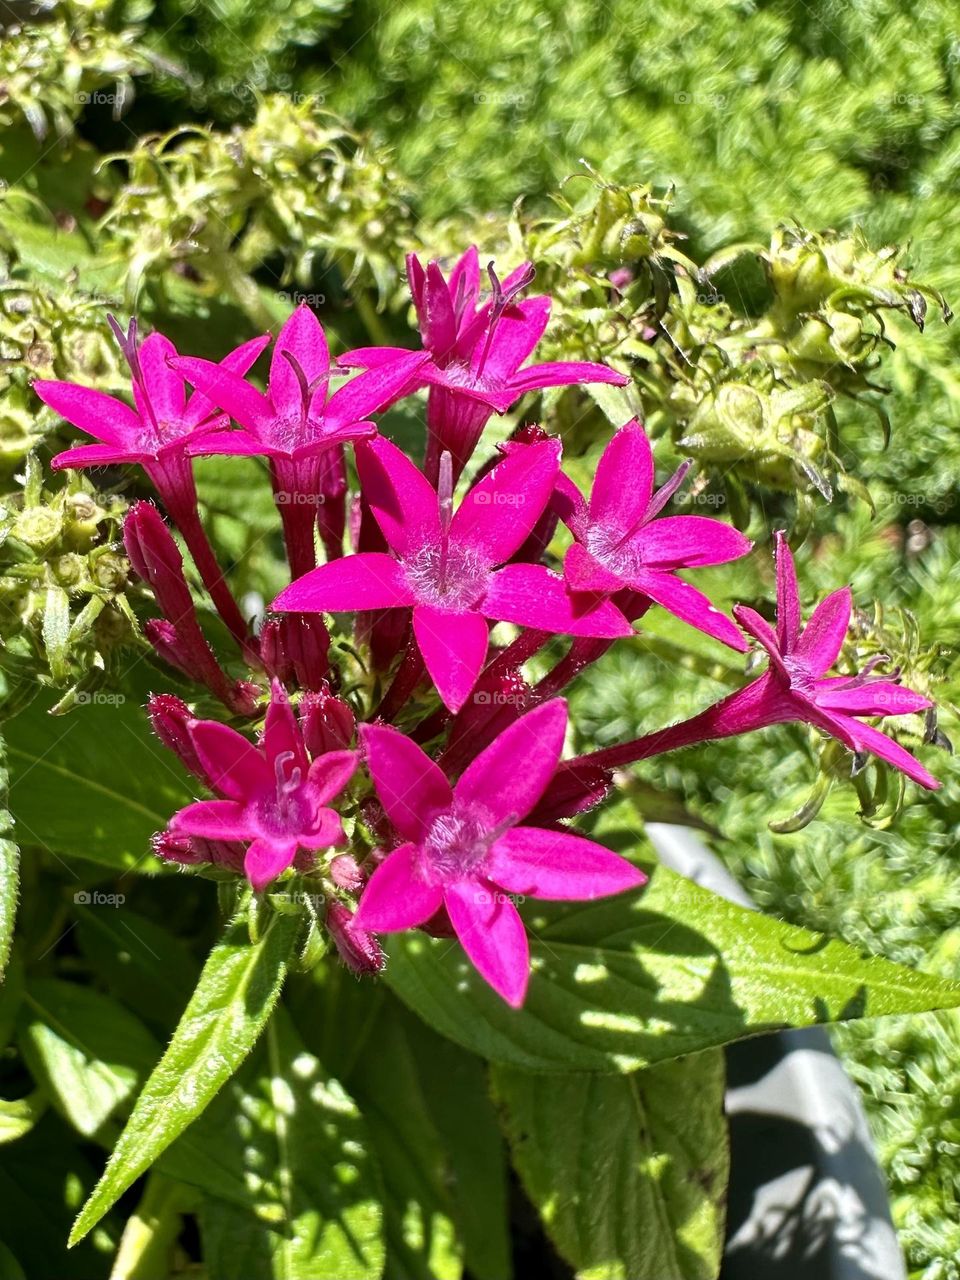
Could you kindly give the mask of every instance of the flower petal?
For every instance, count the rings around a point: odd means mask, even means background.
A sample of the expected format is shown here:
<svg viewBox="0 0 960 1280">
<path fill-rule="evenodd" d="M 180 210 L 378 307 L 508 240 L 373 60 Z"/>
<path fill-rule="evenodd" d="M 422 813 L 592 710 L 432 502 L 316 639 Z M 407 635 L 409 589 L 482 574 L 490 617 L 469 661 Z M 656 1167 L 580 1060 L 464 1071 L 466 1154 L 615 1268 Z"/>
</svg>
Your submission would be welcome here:
<svg viewBox="0 0 960 1280">
<path fill-rule="evenodd" d="M 798 586 L 794 560 L 784 532 L 779 529 L 775 535 L 775 553 L 777 588 L 777 634 L 781 652 L 787 654 L 793 651 L 800 633 L 801 615 Z"/>
<path fill-rule="evenodd" d="M 209 800 L 192 803 L 175 813 L 169 823 L 170 830 L 215 841 L 224 840 L 228 841 L 249 839 L 253 833 L 246 819 L 244 806 L 232 800 Z"/>
<path fill-rule="evenodd" d="M 359 762 L 359 755 L 356 751 L 343 750 L 329 752 L 316 758 L 310 765 L 307 780 L 317 800 L 322 804 L 326 804 L 335 797 L 346 787 L 356 770 Z"/>
<path fill-rule="evenodd" d="M 930 699 L 891 681 L 872 679 L 858 685 L 844 676 L 833 679 L 822 679 L 817 682 L 815 698 L 818 706 L 853 715 L 899 715 L 919 712 L 933 705 Z"/>
<path fill-rule="evenodd" d="M 186 442 L 185 451 L 189 457 L 222 456 L 271 456 L 278 451 L 259 437 L 242 429 L 202 429 L 193 433 Z M 197 392 L 192 399 L 197 399 Z"/>
<path fill-rule="evenodd" d="M 414 928 L 424 923 L 441 907 L 443 894 L 439 884 L 427 884 L 419 875 L 417 865 L 419 852 L 414 844 L 404 844 L 389 854 L 374 872 L 363 891 L 354 920 L 354 926 L 373 932 L 395 932 Z"/>
<path fill-rule="evenodd" d="M 725 563 L 746 555 L 752 547 L 752 542 L 736 529 L 719 520 L 700 516 L 671 516 L 658 519 L 643 527 L 636 535 L 644 563 L 654 568 L 667 568 L 695 567 Z"/>
<path fill-rule="evenodd" d="M 260 892 L 272 881 L 290 866 L 296 854 L 298 846 L 296 841 L 260 837 L 251 842 L 244 859 L 244 872 L 256 892 Z"/>
<path fill-rule="evenodd" d="M 851 717 L 835 711 L 822 711 L 819 715 L 810 717 L 811 722 L 836 737 L 850 749 L 856 751 L 869 751 L 927 789 L 936 790 L 941 785 L 908 751 L 882 732 Z"/>
<path fill-rule="evenodd" d="M 645 432 L 638 421 L 633 420 L 615 433 L 598 462 L 588 509 L 591 522 L 602 523 L 625 533 L 631 531 L 646 514 L 653 491 L 654 467 L 652 450 Z"/>
<path fill-rule="evenodd" d="M 852 595 L 848 586 L 834 592 L 818 604 L 801 634 L 794 651 L 797 658 L 803 661 L 812 674 L 818 676 L 827 671 L 837 659 L 848 630 L 852 605 Z"/>
<path fill-rule="evenodd" d="M 168 361 L 176 358 L 178 353 L 172 342 L 159 332 L 152 332 L 140 346 L 138 356 L 149 406 L 145 402 L 139 385 L 134 381 L 133 387 L 141 418 L 146 422 L 151 421 L 150 409 L 159 423 L 182 424 L 186 400 L 186 393 L 183 374 L 170 366 Z"/>
<path fill-rule="evenodd" d="M 285 755 L 293 758 L 293 763 L 305 774 L 308 762 L 300 726 L 285 689 L 279 680 L 275 679 L 271 683 L 271 698 L 266 713 L 263 734 L 263 745 L 272 776 L 278 759 Z"/>
<path fill-rule="evenodd" d="M 56 470 L 71 468 L 80 469 L 88 467 L 100 467 L 119 464 L 141 462 L 152 456 L 134 448 L 110 444 L 95 444 L 78 446 L 61 452 L 52 459 L 51 466 Z"/>
<path fill-rule="evenodd" d="M 241 376 L 245 375 L 254 364 L 271 340 L 271 334 L 265 334 L 241 344 L 226 356 L 220 363 L 221 368 Z M 184 422 L 194 427 L 204 423 L 215 414 L 217 407 L 210 398 L 196 389 L 187 403 L 184 415 Z"/>
<path fill-rule="evenodd" d="M 705 595 L 672 573 L 653 570 L 641 569 L 630 580 L 631 586 L 649 597 L 662 607 L 693 627 L 738 651 L 745 652 L 748 646 L 742 635 L 731 619 L 715 607 Z"/>
<path fill-rule="evenodd" d="M 437 357 L 445 357 L 454 349 L 457 336 L 457 325 L 450 290 L 437 262 L 429 261 L 427 268 L 418 314 L 423 342 Z"/>
<path fill-rule="evenodd" d="M 215 720 L 190 721 L 190 737 L 212 789 L 219 791 L 233 801 L 244 802 L 273 785 L 274 775 L 263 754 L 235 729 Z"/>
<path fill-rule="evenodd" d="M 564 578 L 569 591 L 602 595 L 610 595 L 624 588 L 624 581 L 600 563 L 580 543 L 574 543 L 569 547 L 564 560 Z"/>
<path fill-rule="evenodd" d="M 140 418 L 127 404 L 101 391 L 64 381 L 38 380 L 33 383 L 33 389 L 43 402 L 70 423 L 98 439 L 113 444 L 136 443 L 141 429 Z"/>
<path fill-rule="evenodd" d="M 486 398 L 497 411 L 503 413 L 526 393 L 551 387 L 590 383 L 600 383 L 625 386 L 630 382 L 628 378 L 602 364 L 590 362 L 560 361 L 533 364 L 516 373 L 502 390 L 492 388 Z"/>
<path fill-rule="evenodd" d="M 564 699 L 558 698 L 545 703 L 522 716 L 509 726 L 472 761 L 455 785 L 454 794 L 458 803 L 479 806 L 491 815 L 494 825 L 509 819 L 517 823 L 536 806 L 555 774 L 562 752 L 567 721 L 567 705 Z"/>
<path fill-rule="evenodd" d="M 733 607 L 733 614 L 740 626 L 759 642 L 766 650 L 773 664 L 783 673 L 787 675 L 777 636 L 769 622 L 750 607 L 738 604 Z"/>
<path fill-rule="evenodd" d="M 477 552 L 489 566 L 504 563 L 521 547 L 551 499 L 560 464 L 561 446 L 559 440 L 547 440 L 511 452 L 495 465 L 465 496 L 450 525 L 450 540 Z"/>
<path fill-rule="evenodd" d="M 365 420 L 391 406 L 422 384 L 421 374 L 429 358 L 426 352 L 407 352 L 394 362 L 362 372 L 336 391 L 326 404 L 324 415 L 331 426 Z"/>
<path fill-rule="evenodd" d="M 505 566 L 494 573 L 480 608 L 490 618 L 555 633 L 607 639 L 633 635 L 632 628 L 619 610 L 607 601 L 599 601 L 593 596 L 573 596 L 567 591 L 562 578 L 542 566 L 518 563 Z"/>
<path fill-rule="evenodd" d="M 627 860 L 598 844 L 581 836 L 567 832 L 519 826 L 509 830 L 494 844 L 485 867 L 485 874 L 490 880 L 511 893 L 552 900 L 590 900 L 636 888 L 644 884 L 648 878 Z"/>
<path fill-rule="evenodd" d="M 476 881 L 466 881 L 448 887 L 443 897 L 453 927 L 466 953 L 484 980 L 512 1007 L 519 1008 L 523 1003 L 529 979 L 529 947 L 523 923 L 513 903 L 503 894 Z"/>
<path fill-rule="evenodd" d="M 409 350 L 403 347 L 359 347 L 337 357 L 337 365 L 346 368 L 372 369 L 382 367 L 392 363 L 401 358 L 407 357 L 411 354 Z"/>
<path fill-rule="evenodd" d="M 418 604 L 413 610 L 413 625 L 417 643 L 427 669 L 445 706 L 453 712 L 459 711 L 473 689 L 487 654 L 489 627 L 484 615 L 476 612 L 453 613 Z"/>
<path fill-rule="evenodd" d="M 317 567 L 293 582 L 278 595 L 271 607 L 274 611 L 317 612 L 341 612 L 385 609 L 413 605 L 414 597 L 400 566 L 392 556 L 381 552 L 364 552 L 343 557 Z"/>
<path fill-rule="evenodd" d="M 513 380 L 523 362 L 531 355 L 544 333 L 551 309 L 551 299 L 546 296 L 536 296 L 508 306 L 497 321 L 488 347 L 489 322 L 481 329 L 472 354 L 471 364 L 475 373 L 485 381 L 489 380 L 495 386 Z M 516 392 L 512 398 L 517 399 L 522 392 Z"/>
<path fill-rule="evenodd" d="M 299 846 L 311 850 L 323 849 L 343 844 L 345 840 L 345 834 L 340 816 L 334 809 L 318 804 L 315 814 L 314 824 L 311 830 L 298 833 L 297 841 Z M 317 796 L 312 796 L 313 801 L 317 800 Z"/>
<path fill-rule="evenodd" d="M 278 413 L 299 413 L 302 406 L 301 386 L 293 368 L 283 353 L 288 352 L 294 357 L 310 386 L 316 385 L 314 403 L 321 406 L 325 403 L 330 371 L 330 359 L 328 345 L 322 326 L 314 313 L 304 302 L 296 307 L 279 332 L 271 357 L 268 386 L 271 401 Z"/>
<path fill-rule="evenodd" d="M 367 766 L 383 808 L 396 829 L 405 839 L 420 840 L 436 813 L 448 808 L 452 802 L 453 792 L 443 772 L 415 743 L 394 728 L 378 725 L 362 725 L 359 731 Z"/>
<path fill-rule="evenodd" d="M 200 392 L 247 430 L 265 441 L 269 439 L 269 425 L 276 416 L 268 398 L 249 384 L 242 376 L 215 362 L 195 357 L 177 357 L 173 362 L 174 367 Z"/>
<path fill-rule="evenodd" d="M 382 437 L 361 443 L 356 449 L 357 468 L 364 498 L 380 527 L 389 546 L 402 556 L 409 555 L 425 545 L 436 545 L 440 538 L 439 504 L 437 494 L 425 476 L 398 447 Z"/>
</svg>

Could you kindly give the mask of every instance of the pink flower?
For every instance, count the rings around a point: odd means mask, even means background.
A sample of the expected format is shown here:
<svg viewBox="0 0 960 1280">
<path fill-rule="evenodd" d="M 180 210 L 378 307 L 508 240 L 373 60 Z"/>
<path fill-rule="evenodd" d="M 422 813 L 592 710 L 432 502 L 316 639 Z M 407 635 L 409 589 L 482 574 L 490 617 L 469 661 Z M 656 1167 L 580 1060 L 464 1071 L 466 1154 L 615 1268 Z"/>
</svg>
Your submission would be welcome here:
<svg viewBox="0 0 960 1280">
<path fill-rule="evenodd" d="M 474 245 L 461 257 L 446 280 L 436 260 L 424 268 L 413 253 L 407 259 L 408 280 L 419 320 L 422 343 L 431 360 L 420 369 L 420 385 L 429 384 L 428 417 L 429 442 L 425 470 L 433 481 L 439 473 L 439 459 L 445 450 L 452 455 L 455 480 L 467 463 L 492 412 L 504 413 L 528 391 L 583 382 L 598 382 L 625 385 L 629 379 L 601 364 L 585 362 L 549 362 L 522 367 L 542 337 L 549 317 L 551 301 L 546 295 L 518 301 L 517 296 L 534 280 L 534 266 L 525 262 L 500 283 L 492 264 L 488 266 L 492 294 L 481 304 L 478 252 Z M 380 367 L 410 354 L 401 348 L 359 348 L 342 357 L 341 363 L 367 368 Z"/>
<path fill-rule="evenodd" d="M 111 323 L 130 368 L 135 409 L 99 390 L 63 381 L 37 380 L 33 388 L 42 401 L 76 427 L 97 439 L 100 443 L 75 447 L 58 454 L 52 461 L 53 468 L 79 468 L 134 463 L 143 466 L 173 520 L 179 528 L 216 607 L 241 645 L 247 644 L 247 625 L 226 585 L 200 523 L 188 447 L 199 436 L 214 427 L 228 425 L 210 398 L 199 392 L 186 398 L 184 378 L 170 366 L 178 355 L 172 343 L 160 333 L 153 333 L 138 347 L 136 321 L 132 319 L 125 335 L 111 316 Z M 224 375 L 238 378 L 251 367 L 270 339 L 267 335 L 246 342 L 213 367 Z"/>
<path fill-rule="evenodd" d="M 696 516 L 657 517 L 681 482 L 687 470 L 684 466 L 655 494 L 653 453 L 643 427 L 635 420 L 616 432 L 599 461 L 588 507 L 568 481 L 562 493 L 571 499 L 574 510 L 566 518 L 576 540 L 565 557 L 564 574 L 570 591 L 613 595 L 628 590 L 649 598 L 685 622 L 739 651 L 747 647 L 733 622 L 714 607 L 703 594 L 677 576 L 677 570 L 729 562 L 746 554 L 753 544 L 739 532 L 718 520 Z"/>
<path fill-rule="evenodd" d="M 347 441 L 375 434 L 375 425 L 365 419 L 400 399 L 407 392 L 426 356 L 408 352 L 385 368 L 362 374 L 327 398 L 331 368 L 328 346 L 322 326 L 308 306 L 300 305 L 282 327 L 271 357 L 267 395 L 257 390 L 241 376 L 207 360 L 183 357 L 174 361 L 175 369 L 240 424 L 240 430 L 212 430 L 193 439 L 190 450 L 194 454 L 256 455 L 269 457 L 275 497 L 281 514 L 293 574 L 304 573 L 315 564 L 313 531 L 318 519 L 318 496 L 336 482 L 337 462 L 330 468 L 321 455 Z"/>
<path fill-rule="evenodd" d="M 566 591 L 562 580 L 541 565 L 506 563 L 530 534 L 552 493 L 560 462 L 560 442 L 546 441 L 505 457 L 467 494 L 457 511 L 452 513 L 452 478 L 448 464 L 440 494 L 396 446 L 381 438 L 357 446 L 358 469 L 365 498 L 392 552 L 358 553 L 320 566 L 282 591 L 272 608 L 307 612 L 413 608 L 413 631 L 425 665 L 446 707 L 457 711 L 468 698 L 487 655 L 489 618 L 554 633 L 607 637 L 632 634 L 629 624 L 612 604 L 585 598 L 578 604 Z"/>
<path fill-rule="evenodd" d="M 856 753 L 870 752 L 928 789 L 937 789 L 940 783 L 903 747 L 874 727 L 863 723 L 858 717 L 899 715 L 922 711 L 933 705 L 927 698 L 887 678 L 872 675 L 875 659 L 857 676 L 826 676 L 839 654 L 848 629 L 851 610 L 851 594 L 848 586 L 831 594 L 816 607 L 806 626 L 802 627 L 795 566 L 784 534 L 776 533 L 777 620 L 775 629 L 753 610 L 743 605 L 733 608 L 738 621 L 762 644 L 770 658 L 769 667 L 759 678 L 693 718 L 634 740 L 565 762 L 558 774 L 559 793 L 566 803 L 558 812 L 576 813 L 577 779 L 582 780 L 584 791 L 595 781 L 597 768 L 608 769 L 707 740 L 743 734 L 778 723 L 798 721 L 814 725 Z"/>
<path fill-rule="evenodd" d="M 170 821 L 170 832 L 213 842 L 250 842 L 244 860 L 244 872 L 258 892 L 290 866 L 299 850 L 316 851 L 340 844 L 345 837 L 339 815 L 327 804 L 346 787 L 357 766 L 357 753 L 350 751 L 333 751 L 309 760 L 300 726 L 282 686 L 274 680 L 260 748 L 231 728 L 215 721 L 195 721 L 190 724 L 190 742 L 214 791 L 228 798 L 195 802 L 178 811 Z"/>
<path fill-rule="evenodd" d="M 424 924 L 443 907 L 465 951 L 484 979 L 514 1008 L 523 1003 L 529 976 L 529 951 L 524 927 L 512 895 L 557 900 L 589 900 L 642 886 L 644 874 L 616 854 L 574 833 L 521 825 L 549 785 L 560 759 L 567 720 L 566 702 L 559 699 L 539 707 L 510 726 L 473 761 L 452 788 L 440 768 L 408 738 L 392 728 L 366 725 L 360 731 L 367 761 L 380 801 L 403 843 L 386 857 L 366 884 L 354 922 L 357 927 L 374 932 L 402 931 Z"/>
</svg>

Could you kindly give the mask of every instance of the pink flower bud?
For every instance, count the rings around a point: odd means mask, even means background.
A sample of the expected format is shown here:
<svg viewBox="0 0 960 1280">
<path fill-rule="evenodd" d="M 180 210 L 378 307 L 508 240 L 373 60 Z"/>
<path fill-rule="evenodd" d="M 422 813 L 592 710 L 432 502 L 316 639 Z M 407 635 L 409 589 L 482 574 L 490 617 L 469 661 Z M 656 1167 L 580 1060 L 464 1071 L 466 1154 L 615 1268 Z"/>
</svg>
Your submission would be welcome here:
<svg viewBox="0 0 960 1280">
<path fill-rule="evenodd" d="M 327 909 L 326 926 L 345 965 L 357 974 L 375 974 L 383 969 L 385 962 L 383 953 L 373 934 L 355 926 L 353 914 L 340 902 L 331 902 Z"/>
<path fill-rule="evenodd" d="M 306 693 L 299 703 L 300 719 L 307 749 L 312 757 L 349 747 L 355 733 L 355 718 L 351 709 L 346 703 L 332 694 L 327 683 L 323 681 L 318 691 Z"/>
<path fill-rule="evenodd" d="M 209 785 L 209 779 L 193 744 L 189 726 L 193 717 L 186 703 L 173 694 L 150 694 L 147 710 L 153 730 L 167 748 L 177 756 L 188 771 Z"/>
<path fill-rule="evenodd" d="M 329 866 L 330 878 L 336 886 L 347 891 L 356 892 L 360 890 L 365 882 L 365 878 L 356 860 L 349 854 L 335 856 Z"/>
</svg>

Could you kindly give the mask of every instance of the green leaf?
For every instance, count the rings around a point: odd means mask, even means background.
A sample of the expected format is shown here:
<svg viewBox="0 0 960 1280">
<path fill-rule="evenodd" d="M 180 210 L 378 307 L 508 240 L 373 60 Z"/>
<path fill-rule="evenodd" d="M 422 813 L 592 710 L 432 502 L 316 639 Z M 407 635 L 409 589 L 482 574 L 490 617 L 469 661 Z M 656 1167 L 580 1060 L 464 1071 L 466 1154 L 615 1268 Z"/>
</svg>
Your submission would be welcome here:
<svg viewBox="0 0 960 1280">
<path fill-rule="evenodd" d="M 435 1029 L 486 1059 L 534 1071 L 567 1070 L 629 1071 L 771 1029 L 868 1016 L 952 1008 L 960 1004 L 960 985 L 859 953 L 855 948 L 734 905 L 660 866 L 646 890 L 573 907 L 527 912 L 534 972 L 524 1009 L 512 1010 L 481 980 L 456 944 L 412 933 L 391 938 L 385 979 L 401 998 Z"/>
<path fill-rule="evenodd" d="M 92 702 L 63 719 L 48 716 L 39 698 L 6 725 L 10 779 L 10 806 L 22 845 L 37 844 L 61 854 L 73 854 L 115 869 L 127 870 L 137 864 L 158 865 L 150 853 L 150 836 L 164 827 L 171 813 L 191 800 L 195 790 L 173 756 L 151 734 L 143 709 L 130 700 L 111 703 Z"/>
<path fill-rule="evenodd" d="M 4 977 L 13 942 L 19 887 L 19 851 L 17 845 L 10 837 L 12 830 L 12 819 L 8 809 L 8 775 L 5 744 L 0 739 L 0 979 Z"/>
<path fill-rule="evenodd" d="M 161 1061 L 147 1081 L 98 1185 L 78 1217 L 71 1234 L 71 1242 L 81 1240 L 126 1189 L 204 1109 L 250 1051 L 271 1014 L 281 989 L 297 926 L 295 917 L 274 916 L 257 942 L 250 944 L 244 919 L 235 920 L 209 956 L 196 989 Z"/>
<path fill-rule="evenodd" d="M 234 1169 L 240 1194 L 232 1204 L 210 1199 L 202 1216 L 204 1259 L 210 1275 L 250 1275 L 281 1280 L 375 1280 L 382 1272 L 385 1258 L 380 1183 L 365 1123 L 351 1097 L 304 1046 L 283 1009 L 277 1009 L 256 1052 L 198 1125 Z"/>
<path fill-rule="evenodd" d="M 730 1156 L 723 1107 L 725 1068 L 722 1051 L 712 1050 L 647 1070 L 618 1076 L 577 1073 L 544 1076 L 501 1067 L 493 1068 L 493 1091 L 501 1106 L 515 1164 L 529 1198 L 538 1209 L 557 1248 L 584 1280 L 717 1280 L 724 1239 L 724 1207 Z"/>
<path fill-rule="evenodd" d="M 25 1098 L 14 1100 L 0 1100 L 0 1144 L 11 1142 L 22 1137 L 32 1129 L 46 1108 L 46 1097 L 41 1090 L 35 1090 Z"/>
<path fill-rule="evenodd" d="M 81 1134 L 91 1138 L 131 1099 L 139 1083 L 146 1077 L 156 1060 L 159 1046 L 138 1018 L 110 998 L 84 986 L 55 979 L 37 979 L 29 982 L 22 1003 L 20 1045 L 32 1075 L 41 1083 L 58 1108 Z"/>
</svg>

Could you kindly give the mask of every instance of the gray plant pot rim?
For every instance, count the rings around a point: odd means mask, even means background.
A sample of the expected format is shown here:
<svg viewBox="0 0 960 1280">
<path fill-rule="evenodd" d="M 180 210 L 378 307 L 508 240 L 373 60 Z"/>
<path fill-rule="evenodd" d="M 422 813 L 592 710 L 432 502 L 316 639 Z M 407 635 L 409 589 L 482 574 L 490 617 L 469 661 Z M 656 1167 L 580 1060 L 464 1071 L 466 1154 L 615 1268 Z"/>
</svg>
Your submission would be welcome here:
<svg viewBox="0 0 960 1280">
<path fill-rule="evenodd" d="M 888 1197 L 858 1092 L 833 1052 L 826 1031 L 816 1027 L 759 1037 L 727 1047 L 728 1083 L 726 1107 L 731 1129 L 731 1173 L 728 1233 L 721 1280 L 908 1280 L 890 1213 Z M 740 905 L 752 906 L 750 898 L 694 830 L 670 824 L 647 823 L 646 830 L 663 864 Z"/>
</svg>

